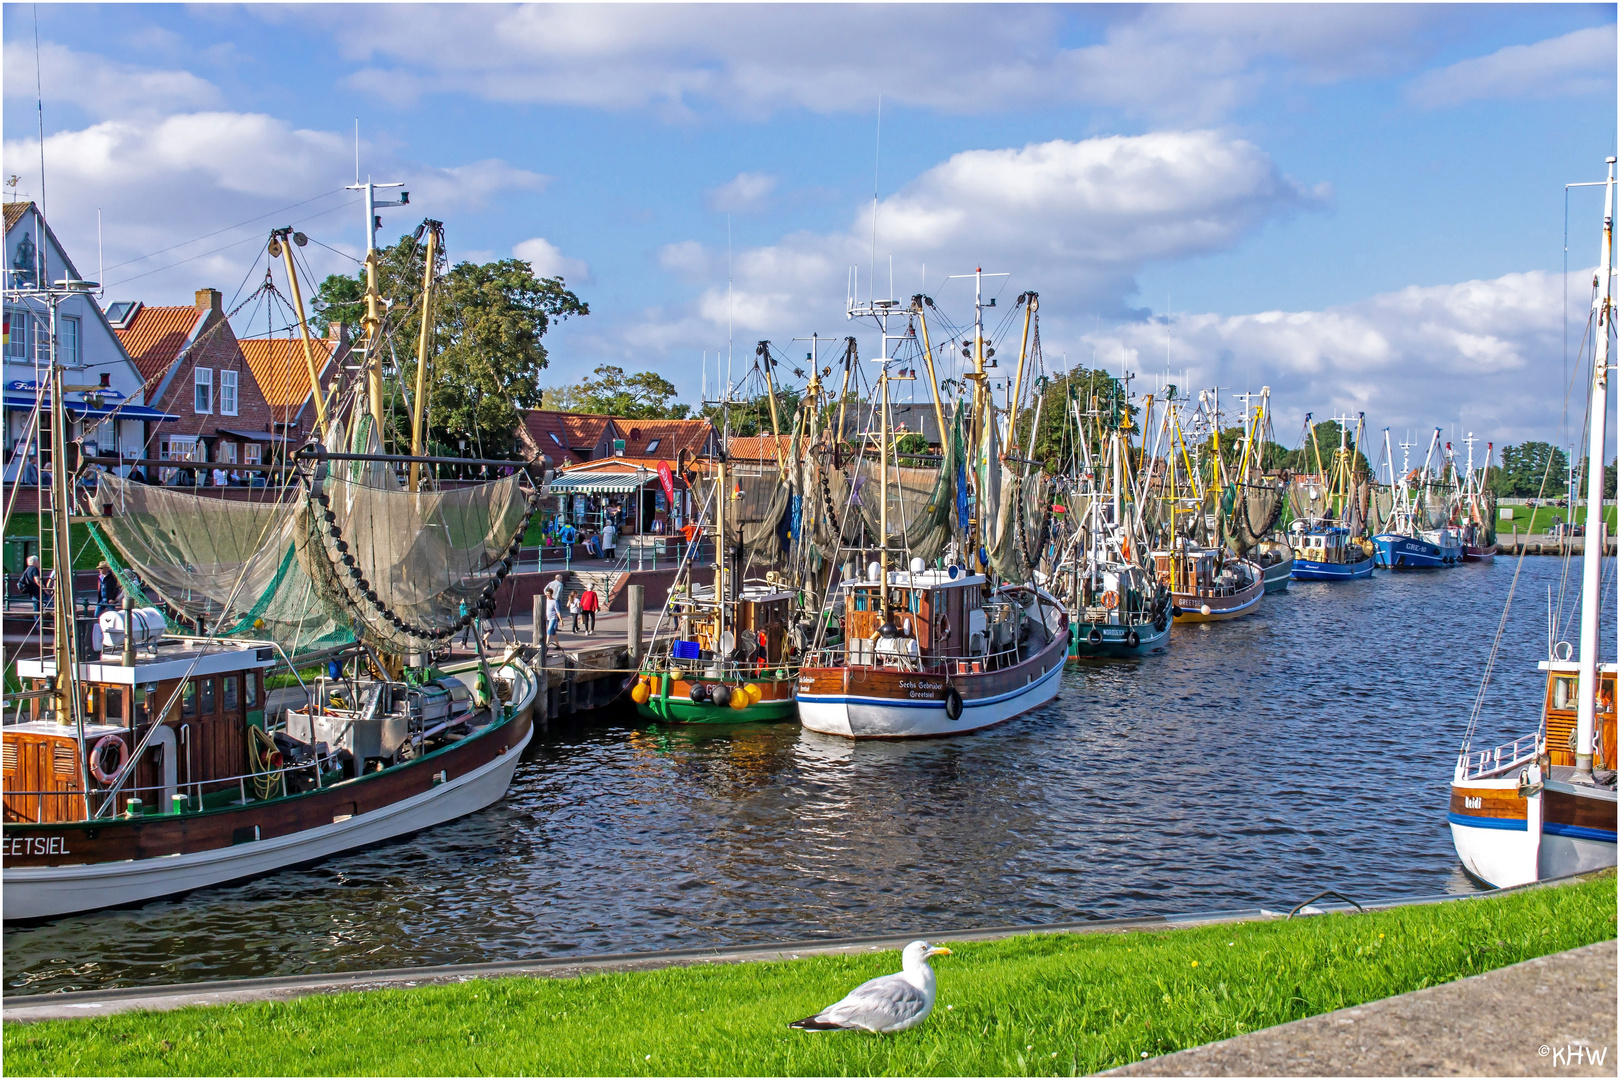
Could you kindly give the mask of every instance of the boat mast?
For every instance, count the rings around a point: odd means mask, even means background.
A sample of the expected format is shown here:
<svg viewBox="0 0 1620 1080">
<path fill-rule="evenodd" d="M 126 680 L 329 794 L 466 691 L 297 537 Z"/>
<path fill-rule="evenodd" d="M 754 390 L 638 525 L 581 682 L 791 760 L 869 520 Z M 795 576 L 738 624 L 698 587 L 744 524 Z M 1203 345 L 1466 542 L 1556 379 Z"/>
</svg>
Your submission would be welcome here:
<svg viewBox="0 0 1620 1080">
<path fill-rule="evenodd" d="M 421 322 L 419 338 L 413 415 L 411 456 L 420 457 L 424 451 L 424 430 L 425 400 L 427 392 L 427 365 L 432 336 L 432 315 L 434 272 L 442 224 L 436 221 L 427 221 L 425 225 L 427 236 L 426 258 L 423 283 Z M 416 492 L 419 486 L 421 464 L 413 461 L 409 473 L 409 491 Z"/>
<path fill-rule="evenodd" d="M 880 486 L 880 546 L 879 553 L 880 575 L 880 609 L 885 625 L 889 620 L 888 591 L 888 554 L 889 542 L 887 493 L 888 489 L 887 465 L 889 394 L 889 378 L 887 370 L 887 336 L 885 332 L 883 340 L 880 375 L 880 423 L 879 446 Z"/>
<path fill-rule="evenodd" d="M 1615 207 L 1615 157 L 1609 157 L 1604 220 L 1599 271 L 1602 280 L 1595 303 L 1597 349 L 1594 357 L 1588 459 L 1586 526 L 1583 560 L 1575 782 L 1593 784 L 1592 767 L 1598 668 L 1601 565 L 1604 553 L 1602 506 L 1610 334 L 1612 330 L 1613 261 L 1613 222 Z"/>
</svg>

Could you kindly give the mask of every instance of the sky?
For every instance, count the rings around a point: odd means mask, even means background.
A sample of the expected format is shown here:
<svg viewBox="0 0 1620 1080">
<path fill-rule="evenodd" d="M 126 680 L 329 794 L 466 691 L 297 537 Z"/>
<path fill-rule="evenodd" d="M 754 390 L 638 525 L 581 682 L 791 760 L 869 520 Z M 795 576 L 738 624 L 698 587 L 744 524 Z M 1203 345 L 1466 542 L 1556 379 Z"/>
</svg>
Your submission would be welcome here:
<svg viewBox="0 0 1620 1080">
<path fill-rule="evenodd" d="M 1278 442 L 1299 445 L 1303 417 L 1365 413 L 1370 432 L 1424 442 L 1433 428 L 1497 443 L 1578 438 L 1585 393 L 1571 395 L 1601 236 L 1601 187 L 1569 190 L 1566 276 L 1566 183 L 1601 180 L 1618 131 L 1615 7 L 1611 5 L 422 5 L 11 5 L 4 5 L 4 172 L 20 197 L 39 198 L 42 124 L 46 214 L 83 273 L 100 272 L 108 302 L 189 303 L 196 288 L 220 288 L 234 308 L 262 281 L 267 230 L 293 224 L 316 241 L 300 252 L 313 276 L 352 271 L 365 242 L 355 183 L 357 122 L 361 176 L 405 184 L 409 206 L 384 209 L 383 243 L 439 218 L 452 260 L 518 257 L 567 282 L 592 309 L 551 332 L 546 386 L 577 381 L 602 363 L 665 374 L 692 403 L 721 376 L 743 381 L 761 338 L 799 359 L 807 338 L 857 336 L 862 357 L 881 355 L 873 325 L 846 317 L 853 275 L 861 300 L 927 293 L 956 327 L 972 322 L 972 272 L 983 267 L 1016 356 L 1015 296 L 1039 293 L 1040 369 L 1050 373 L 1080 364 L 1136 374 L 1135 389 L 1271 390 Z M 251 301 L 236 317 L 239 332 L 261 333 L 275 318 Z"/>
</svg>

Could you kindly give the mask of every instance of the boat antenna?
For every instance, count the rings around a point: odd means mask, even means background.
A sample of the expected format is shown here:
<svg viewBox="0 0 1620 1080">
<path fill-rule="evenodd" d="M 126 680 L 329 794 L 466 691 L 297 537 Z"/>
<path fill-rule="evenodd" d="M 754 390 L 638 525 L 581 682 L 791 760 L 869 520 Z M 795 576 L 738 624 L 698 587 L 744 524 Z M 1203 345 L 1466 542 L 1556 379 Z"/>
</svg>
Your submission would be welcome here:
<svg viewBox="0 0 1620 1080">
<path fill-rule="evenodd" d="M 730 213 L 727 217 L 728 266 L 728 343 L 725 398 L 729 402 L 732 383 L 732 354 L 734 318 L 733 299 L 732 229 Z"/>
<path fill-rule="evenodd" d="M 874 160 L 874 190 L 873 199 L 871 261 L 869 267 L 869 296 L 875 297 L 875 256 L 877 233 L 878 195 L 881 142 L 881 124 L 882 94 L 878 96 L 877 127 Z"/>
<path fill-rule="evenodd" d="M 32 5 L 34 42 L 36 65 L 36 98 L 38 125 L 40 168 L 40 181 L 39 204 L 42 217 L 46 211 L 46 184 L 42 94 L 42 78 L 38 29 L 37 4 Z"/>
<path fill-rule="evenodd" d="M 360 122 L 358 118 L 355 118 L 355 137 L 354 141 L 355 151 L 355 184 L 358 186 L 360 182 Z"/>
</svg>

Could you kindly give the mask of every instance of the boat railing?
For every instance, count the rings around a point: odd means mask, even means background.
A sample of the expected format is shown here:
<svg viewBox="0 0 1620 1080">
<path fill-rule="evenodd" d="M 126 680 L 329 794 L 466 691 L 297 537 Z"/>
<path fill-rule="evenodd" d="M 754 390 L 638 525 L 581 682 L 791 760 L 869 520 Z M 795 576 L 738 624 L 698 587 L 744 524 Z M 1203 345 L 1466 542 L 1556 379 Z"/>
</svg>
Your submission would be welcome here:
<svg viewBox="0 0 1620 1080">
<path fill-rule="evenodd" d="M 181 812 L 196 812 L 206 808 L 204 798 L 236 785 L 238 798 L 227 805 L 239 806 L 279 796 L 258 794 L 262 791 L 289 794 L 288 776 L 312 779 L 312 791 L 332 785 L 325 775 L 338 767 L 336 752 L 321 757 L 256 772 L 172 785 L 126 786 L 118 789 L 118 795 L 125 797 L 126 817 L 129 798 L 140 798 L 141 816 L 157 814 L 174 816 L 174 805 L 158 805 L 165 791 L 185 798 Z M 80 808 L 84 805 L 84 790 L 76 787 L 51 791 L 32 791 L 4 788 L 5 817 L 8 822 L 40 823 L 45 799 L 69 799 Z M 17 799 L 33 803 L 34 817 L 27 817 L 16 803 Z M 107 790 L 94 789 L 90 792 L 91 802 L 108 795 Z M 109 815 L 98 815 L 97 820 L 109 820 Z M 74 821 L 59 818 L 54 824 Z M 152 802 L 147 802 L 146 795 L 154 797 Z M 205 793 L 203 787 L 214 789 Z"/>
<path fill-rule="evenodd" d="M 1458 775 L 1461 780 L 1488 778 L 1522 767 L 1535 759 L 1542 749 L 1539 731 L 1520 736 L 1517 740 L 1491 748 L 1475 751 L 1465 750 L 1460 754 Z"/>
</svg>

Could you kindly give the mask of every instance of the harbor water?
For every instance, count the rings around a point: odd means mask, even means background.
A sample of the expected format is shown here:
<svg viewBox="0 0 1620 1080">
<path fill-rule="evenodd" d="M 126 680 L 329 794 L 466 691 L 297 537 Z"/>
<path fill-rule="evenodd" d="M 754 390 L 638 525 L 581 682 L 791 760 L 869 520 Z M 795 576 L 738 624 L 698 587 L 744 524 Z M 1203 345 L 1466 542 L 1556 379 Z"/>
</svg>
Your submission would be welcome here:
<svg viewBox="0 0 1620 1080">
<path fill-rule="evenodd" d="M 418 837 L 249 882 L 122 910 L 4 929 L 6 994 L 863 935 L 1254 907 L 1287 908 L 1330 887 L 1358 901 L 1479 889 L 1458 867 L 1446 822 L 1447 784 L 1511 582 L 1519 578 L 1483 714 L 1481 746 L 1534 729 L 1548 642 L 1548 591 L 1563 584 L 1563 559 L 1500 559 L 1494 564 L 1333 584 L 1297 583 L 1242 621 L 1175 627 L 1170 652 L 1136 661 L 1071 664 L 1058 699 L 1039 711 L 977 735 L 930 741 L 861 744 L 807 733 L 791 723 L 706 729 L 651 726 L 626 713 L 616 720 L 539 735 L 504 802 Z M 1576 567 L 1562 608 L 1573 612 Z"/>
</svg>

